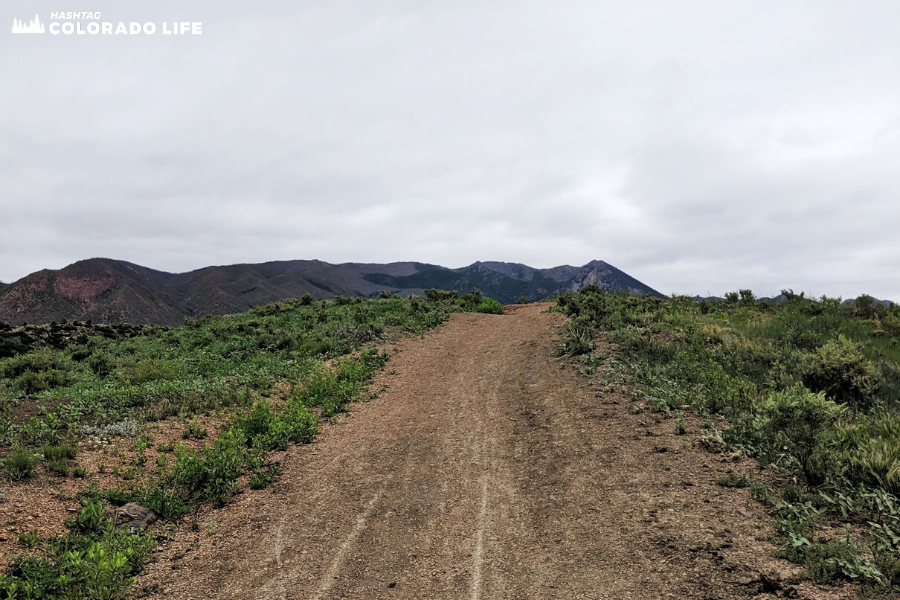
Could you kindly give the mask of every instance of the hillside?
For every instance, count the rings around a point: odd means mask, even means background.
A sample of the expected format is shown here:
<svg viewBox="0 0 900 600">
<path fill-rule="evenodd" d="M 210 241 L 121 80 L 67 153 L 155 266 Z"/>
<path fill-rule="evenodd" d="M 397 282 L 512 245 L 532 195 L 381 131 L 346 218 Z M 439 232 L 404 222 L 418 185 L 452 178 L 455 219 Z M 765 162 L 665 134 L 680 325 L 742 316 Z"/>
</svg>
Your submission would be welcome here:
<svg viewBox="0 0 900 600">
<path fill-rule="evenodd" d="M 95 258 L 77 262 L 60 270 L 41 270 L 0 288 L 0 320 L 16 325 L 78 319 L 109 323 L 180 325 L 185 316 L 238 313 L 269 302 L 309 294 L 316 299 L 343 296 L 371 297 L 386 291 L 407 295 L 431 288 L 457 290 L 463 293 L 476 289 L 504 303 L 513 303 L 522 295 L 533 301 L 561 291 L 575 291 L 586 285 L 595 284 L 608 291 L 626 290 L 632 293 L 659 295 L 655 290 L 603 261 L 593 261 L 581 267 L 561 266 L 549 269 L 537 269 L 516 263 L 480 262 L 457 269 L 416 262 L 381 264 L 349 263 L 335 265 L 316 260 L 303 260 L 207 267 L 186 273 L 172 274 L 113 259 Z"/>
</svg>

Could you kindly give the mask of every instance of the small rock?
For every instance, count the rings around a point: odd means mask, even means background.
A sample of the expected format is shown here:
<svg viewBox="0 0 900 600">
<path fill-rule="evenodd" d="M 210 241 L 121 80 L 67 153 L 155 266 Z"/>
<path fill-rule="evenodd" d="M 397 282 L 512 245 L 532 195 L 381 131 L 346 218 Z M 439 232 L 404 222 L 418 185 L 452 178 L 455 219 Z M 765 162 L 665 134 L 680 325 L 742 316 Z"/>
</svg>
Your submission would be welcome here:
<svg viewBox="0 0 900 600">
<path fill-rule="evenodd" d="M 148 526 L 157 520 L 157 515 L 151 510 L 143 506 L 136 503 L 128 503 L 116 510 L 116 524 L 123 526 L 127 526 L 136 529 L 142 529 Z"/>
</svg>

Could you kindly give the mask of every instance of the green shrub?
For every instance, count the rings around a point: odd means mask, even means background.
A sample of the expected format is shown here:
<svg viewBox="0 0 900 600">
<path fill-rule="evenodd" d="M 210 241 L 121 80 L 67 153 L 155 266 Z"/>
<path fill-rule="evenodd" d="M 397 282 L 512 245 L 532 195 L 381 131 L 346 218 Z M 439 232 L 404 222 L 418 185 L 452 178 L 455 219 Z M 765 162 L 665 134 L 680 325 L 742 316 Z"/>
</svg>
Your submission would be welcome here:
<svg viewBox="0 0 900 600">
<path fill-rule="evenodd" d="M 112 522 L 106 512 L 104 504 L 102 501 L 89 498 L 84 498 L 81 503 L 82 505 L 75 518 L 66 520 L 66 525 L 72 532 L 83 535 L 90 534 L 98 534 L 110 529 L 112 526 Z"/>
<path fill-rule="evenodd" d="M 181 365 L 169 360 L 152 358 L 142 358 L 135 355 L 123 358 L 120 362 L 115 377 L 121 382 L 136 385 L 154 381 L 176 379 L 184 375 Z"/>
<path fill-rule="evenodd" d="M 810 579 L 820 585 L 830 584 L 843 580 L 871 581 L 883 585 L 887 584 L 884 575 L 873 562 L 867 558 L 858 544 L 848 533 L 840 539 L 813 543 L 804 548 L 802 563 L 806 565 Z"/>
<path fill-rule="evenodd" d="M 826 398 L 823 392 L 813 393 L 800 385 L 787 390 L 771 393 L 765 401 L 760 403 L 750 432 L 737 427 L 729 433 L 736 430 L 749 436 L 757 449 L 772 463 L 783 454 L 796 462 L 809 483 L 820 483 L 825 474 L 819 461 L 814 460 L 823 440 L 823 435 L 832 428 L 844 412 L 841 406 Z"/>
<path fill-rule="evenodd" d="M 749 476 L 743 472 L 730 472 L 717 480 L 717 485 L 728 488 L 745 488 L 750 486 L 751 482 Z"/>
<path fill-rule="evenodd" d="M 57 364 L 57 356 L 50 348 L 42 348 L 35 351 L 0 360 L 0 379 L 5 378 L 14 379 L 26 373 L 40 373 L 54 369 Z"/>
<path fill-rule="evenodd" d="M 14 558 L 10 563 L 7 573 L 0 576 L 0 597 L 49 600 L 124 600 L 137 572 L 148 559 L 155 543 L 150 536 L 109 531 L 101 536 L 94 537 L 71 533 L 64 538 L 53 537 L 48 541 L 46 557 L 32 556 Z"/>
<path fill-rule="evenodd" d="M 454 302 L 458 297 L 458 293 L 456 290 L 448 291 L 437 289 L 426 289 L 425 292 L 426 298 L 431 301 L 438 302 Z"/>
<path fill-rule="evenodd" d="M 829 342 L 818 350 L 814 358 L 808 366 L 804 378 L 804 383 L 813 391 L 822 391 L 839 402 L 846 402 L 858 407 L 870 406 L 881 382 L 880 374 L 871 361 L 866 358 L 860 345 L 840 334 L 837 339 Z"/>
<path fill-rule="evenodd" d="M 592 338 L 592 330 L 589 326 L 577 323 L 572 319 L 566 323 L 562 341 L 558 342 L 556 352 L 557 356 L 574 356 L 590 353 L 594 348 L 594 344 Z"/>
<path fill-rule="evenodd" d="M 56 445 L 50 444 L 45 444 L 41 447 L 41 451 L 44 457 L 45 464 L 50 471 L 62 476 L 68 476 L 70 468 L 70 462 L 77 454 L 78 449 L 76 445 L 71 443 L 64 443 Z"/>
<path fill-rule="evenodd" d="M 517 304 L 528 304 L 529 300 L 527 296 L 520 296 L 517 300 Z"/>
<path fill-rule="evenodd" d="M 78 450 L 77 446 L 73 443 L 64 443 L 56 445 L 45 444 L 41 447 L 41 451 L 44 456 L 45 460 L 69 460 L 73 459 L 77 456 Z"/>
<path fill-rule="evenodd" d="M 310 443 L 314 438 L 318 430 L 318 421 L 302 402 L 290 401 L 281 414 L 274 412 L 266 401 L 259 401 L 250 412 L 237 418 L 234 422 L 234 427 L 241 429 L 252 447 L 267 450 L 286 450 L 290 442 L 301 443 Z"/>
<path fill-rule="evenodd" d="M 36 546 L 43 542 L 43 537 L 36 529 L 28 532 L 19 533 L 18 540 L 21 545 L 31 548 Z"/>
<path fill-rule="evenodd" d="M 494 314 L 503 315 L 503 305 L 498 301 L 492 298 L 483 298 L 474 311 L 478 313 Z"/>
<path fill-rule="evenodd" d="M 266 468 L 259 467 L 254 470 L 249 482 L 251 489 L 263 489 L 267 487 L 271 484 L 280 472 L 280 467 L 276 463 Z"/>
<path fill-rule="evenodd" d="M 34 468 L 37 463 L 37 457 L 23 446 L 14 446 L 7 454 L 4 461 L 9 477 L 14 481 L 19 481 L 31 475 Z"/>
<path fill-rule="evenodd" d="M 215 507 L 224 506 L 232 496 L 236 486 L 237 478 L 244 473 L 247 460 L 246 447 L 246 436 L 241 430 L 234 428 L 227 431 L 217 439 L 213 447 L 208 446 L 198 453 L 185 448 L 176 449 L 177 459 L 167 475 L 167 480 L 170 484 L 183 490 L 189 497 L 199 501 L 211 501 Z"/>
<path fill-rule="evenodd" d="M 93 373 L 98 377 L 102 379 L 110 375 L 116 367 L 116 361 L 107 351 L 101 350 L 90 355 L 87 359 L 87 364 Z"/>
<path fill-rule="evenodd" d="M 188 439 L 192 438 L 197 439 L 204 439 L 207 437 L 208 433 L 207 429 L 203 427 L 197 420 L 193 420 L 188 423 L 188 425 L 182 433 L 182 439 Z"/>
<path fill-rule="evenodd" d="M 893 494 L 900 494 L 900 420 L 890 413 L 872 416 L 854 426 L 844 425 L 837 428 L 835 435 L 835 444 L 842 452 L 841 458 L 844 464 L 843 474 L 853 482 L 881 488 Z"/>
</svg>

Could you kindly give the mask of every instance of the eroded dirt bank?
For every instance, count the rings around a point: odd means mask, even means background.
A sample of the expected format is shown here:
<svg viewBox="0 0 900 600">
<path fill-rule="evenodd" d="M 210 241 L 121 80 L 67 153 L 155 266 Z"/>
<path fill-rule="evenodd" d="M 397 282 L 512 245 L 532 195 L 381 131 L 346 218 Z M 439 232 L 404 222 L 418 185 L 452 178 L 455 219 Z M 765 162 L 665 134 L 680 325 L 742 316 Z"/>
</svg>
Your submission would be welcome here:
<svg viewBox="0 0 900 600">
<path fill-rule="evenodd" d="M 544 312 L 548 305 L 511 306 L 506 316 L 457 314 L 442 328 L 403 342 L 374 386 L 389 386 L 378 399 L 357 405 L 334 426 L 326 427 L 316 444 L 292 449 L 285 458 L 281 479 L 268 490 L 243 495 L 228 508 L 210 513 L 196 531 L 187 526 L 138 580 L 133 593 L 158 598 L 336 599 L 415 598 L 463 599 L 574 598 L 598 599 L 818 597 L 815 588 L 791 585 L 792 566 L 772 558 L 767 519 L 745 490 L 720 488 L 714 482 L 735 465 L 688 443 L 694 436 L 674 436 L 672 422 L 630 412 L 628 398 L 608 394 L 598 399 L 586 379 L 553 357 L 554 327 L 562 317 Z"/>
</svg>

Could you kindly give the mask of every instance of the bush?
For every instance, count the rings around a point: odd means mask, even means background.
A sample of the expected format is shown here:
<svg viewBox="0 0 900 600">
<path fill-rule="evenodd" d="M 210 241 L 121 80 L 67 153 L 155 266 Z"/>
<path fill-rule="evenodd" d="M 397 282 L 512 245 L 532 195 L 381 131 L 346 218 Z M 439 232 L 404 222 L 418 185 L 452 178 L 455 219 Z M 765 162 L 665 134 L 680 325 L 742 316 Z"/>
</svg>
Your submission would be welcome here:
<svg viewBox="0 0 900 600">
<path fill-rule="evenodd" d="M 456 290 L 448 291 L 436 289 L 427 289 L 425 292 L 426 298 L 431 301 L 440 302 L 454 302 L 458 297 L 458 293 Z"/>
<path fill-rule="evenodd" d="M 524 296 L 520 296 L 517 300 L 517 304 L 526 304 L 530 303 L 528 297 L 523 295 Z"/>
<path fill-rule="evenodd" d="M 771 393 L 767 399 L 759 405 L 752 427 L 753 431 L 748 433 L 758 449 L 770 463 L 783 453 L 794 460 L 809 483 L 820 483 L 825 474 L 817 453 L 825 450 L 819 446 L 823 441 L 823 435 L 832 428 L 844 412 L 840 406 L 825 397 L 824 392 L 814 393 L 799 385 L 784 391 Z"/>
<path fill-rule="evenodd" d="M 5 459 L 5 465 L 10 478 L 14 481 L 19 481 L 31 475 L 34 467 L 37 463 L 37 457 L 26 448 L 22 446 L 14 446 L 8 453 Z"/>
<path fill-rule="evenodd" d="M 79 534 L 95 534 L 111 528 L 113 523 L 106 512 L 103 502 L 95 499 L 86 498 L 81 501 L 82 506 L 75 518 L 66 520 L 66 526 L 72 531 Z"/>
<path fill-rule="evenodd" d="M 475 313 L 496 314 L 503 314 L 503 305 L 498 301 L 492 298 L 483 298 L 474 310 Z"/>
<path fill-rule="evenodd" d="M 357 396 L 375 372 L 384 365 L 388 358 L 387 353 L 379 353 L 376 349 L 362 350 L 358 357 L 338 360 L 334 371 L 324 368 L 315 370 L 292 399 L 298 406 L 321 407 L 321 415 L 325 418 L 344 411 L 349 403 Z"/>
<path fill-rule="evenodd" d="M 19 533 L 18 540 L 21 545 L 31 548 L 36 546 L 43 542 L 43 537 L 36 529 L 28 532 Z"/>
<path fill-rule="evenodd" d="M 303 403 L 295 401 L 290 402 L 282 414 L 273 412 L 266 401 L 259 401 L 248 414 L 238 417 L 234 423 L 234 427 L 241 429 L 252 447 L 268 450 L 286 450 L 290 442 L 310 443 L 314 438 L 318 430 L 318 422 L 314 414 L 309 411 Z"/>
<path fill-rule="evenodd" d="M 847 425 L 837 428 L 835 435 L 835 444 L 842 452 L 841 458 L 845 465 L 844 474 L 853 482 L 882 488 L 893 494 L 900 494 L 900 421 L 890 413 L 873 416 L 854 426 Z"/>
<path fill-rule="evenodd" d="M 572 356 L 586 354 L 590 352 L 594 349 L 594 344 L 592 340 L 592 329 L 586 325 L 580 324 L 573 320 L 571 320 L 566 323 L 562 341 L 558 342 L 556 352 L 557 356 Z"/>
<path fill-rule="evenodd" d="M 280 473 L 280 469 L 279 465 L 275 464 L 265 468 L 256 468 L 251 477 L 249 483 L 251 489 L 264 489 L 273 482 L 276 476 Z"/>
<path fill-rule="evenodd" d="M 204 439 L 207 437 L 208 433 L 207 429 L 200 424 L 197 420 L 193 420 L 188 423 L 188 425 L 182 433 L 182 439 L 188 439 L 192 438 L 197 439 Z"/>
<path fill-rule="evenodd" d="M 865 357 L 859 344 L 853 342 L 841 334 L 837 339 L 831 341 L 818 350 L 814 358 L 807 367 L 803 382 L 813 391 L 823 391 L 837 401 L 849 403 L 856 407 L 868 407 L 871 403 L 881 381 L 880 374 L 872 362 Z"/>
<path fill-rule="evenodd" d="M 163 359 L 128 357 L 120 362 L 120 365 L 116 372 L 116 378 L 123 383 L 127 382 L 133 385 L 137 385 L 153 381 L 177 379 L 183 375 L 182 367 L 172 361 Z"/>
<path fill-rule="evenodd" d="M 247 444 L 246 436 L 241 430 L 234 428 L 227 431 L 215 441 L 215 447 L 208 446 L 198 453 L 182 447 L 176 450 L 177 459 L 166 479 L 172 485 L 182 489 L 190 497 L 198 501 L 211 501 L 215 507 L 225 506 L 235 490 L 237 478 L 244 472 L 247 459 L 245 448 Z"/>
<path fill-rule="evenodd" d="M 879 302 L 873 297 L 867 294 L 863 294 L 855 299 L 854 304 L 855 311 L 858 316 L 865 319 L 871 319 L 878 315 L 882 314 L 886 312 L 884 305 Z"/>
<path fill-rule="evenodd" d="M 41 447 L 41 451 L 44 456 L 45 460 L 58 460 L 62 459 L 69 460 L 74 459 L 77 455 L 78 449 L 76 445 L 72 443 L 64 443 L 57 445 L 45 444 Z"/>
</svg>

